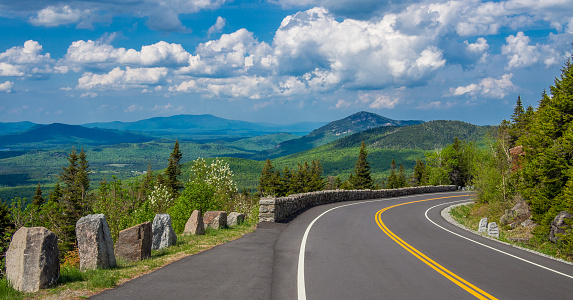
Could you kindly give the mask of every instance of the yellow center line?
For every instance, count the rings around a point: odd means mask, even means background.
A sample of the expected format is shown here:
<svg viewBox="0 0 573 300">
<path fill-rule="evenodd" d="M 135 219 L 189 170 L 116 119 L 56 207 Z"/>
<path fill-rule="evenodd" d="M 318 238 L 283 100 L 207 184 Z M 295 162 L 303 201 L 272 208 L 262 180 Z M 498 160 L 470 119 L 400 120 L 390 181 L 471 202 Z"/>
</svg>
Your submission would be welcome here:
<svg viewBox="0 0 573 300">
<path fill-rule="evenodd" d="M 469 195 L 459 195 L 457 196 L 452 196 L 428 199 L 408 202 L 387 207 L 378 211 L 375 216 L 376 222 L 383 232 L 387 234 L 394 241 L 420 260 L 425 263 L 437 272 L 479 299 L 497 299 L 484 291 L 455 274 L 431 259 L 407 243 L 388 229 L 381 219 L 382 213 L 392 208 L 409 204 L 434 200 L 458 197 L 465 197 Z"/>
</svg>

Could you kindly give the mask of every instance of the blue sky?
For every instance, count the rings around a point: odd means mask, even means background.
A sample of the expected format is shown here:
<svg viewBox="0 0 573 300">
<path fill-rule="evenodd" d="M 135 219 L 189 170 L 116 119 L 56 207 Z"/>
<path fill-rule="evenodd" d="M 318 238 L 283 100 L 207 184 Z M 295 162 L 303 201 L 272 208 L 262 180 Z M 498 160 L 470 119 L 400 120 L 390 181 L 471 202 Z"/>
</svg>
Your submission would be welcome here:
<svg viewBox="0 0 573 300">
<path fill-rule="evenodd" d="M 189 0 L 112 0 L 100 1 L 78 0 L 0 0 L 0 122 L 31 121 L 38 123 L 60 122 L 74 124 L 119 120 L 128 121 L 179 114 L 211 114 L 228 119 L 280 123 L 311 121 L 333 121 L 364 109 L 393 119 L 460 120 L 480 125 L 497 124 L 511 114 L 518 94 L 526 105 L 536 106 L 542 92 L 550 86 L 573 51 L 573 0 L 518 0 L 496 1 L 464 0 L 390 1 L 368 0 L 271 0 L 263 1 Z"/>
</svg>

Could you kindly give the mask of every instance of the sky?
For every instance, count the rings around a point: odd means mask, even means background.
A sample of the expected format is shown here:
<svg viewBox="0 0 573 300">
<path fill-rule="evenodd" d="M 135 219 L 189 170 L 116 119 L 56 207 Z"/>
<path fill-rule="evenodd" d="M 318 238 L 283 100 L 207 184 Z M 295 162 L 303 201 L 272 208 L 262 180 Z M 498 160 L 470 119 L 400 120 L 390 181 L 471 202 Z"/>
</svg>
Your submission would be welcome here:
<svg viewBox="0 0 573 300">
<path fill-rule="evenodd" d="M 0 122 L 30 121 L 44 124 L 55 123 L 82 124 L 91 122 L 130 121 L 181 114 L 210 114 L 229 119 L 283 124 L 308 121 L 325 122 L 343 118 L 358 111 L 369 111 L 392 119 L 459 120 L 479 125 L 495 125 L 510 117 L 519 95 L 524 104 L 536 107 L 543 91 L 551 86 L 573 51 L 573 0 L 509 0 L 505 1 L 447 0 L 258 0 L 243 1 L 213 0 L 0 0 Z"/>
</svg>

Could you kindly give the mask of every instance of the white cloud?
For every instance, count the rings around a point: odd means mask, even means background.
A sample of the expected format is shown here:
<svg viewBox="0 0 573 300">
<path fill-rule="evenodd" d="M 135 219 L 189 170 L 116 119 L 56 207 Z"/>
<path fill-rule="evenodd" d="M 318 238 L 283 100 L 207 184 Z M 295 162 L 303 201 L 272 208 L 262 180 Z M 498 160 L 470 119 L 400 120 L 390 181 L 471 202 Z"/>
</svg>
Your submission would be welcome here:
<svg viewBox="0 0 573 300">
<path fill-rule="evenodd" d="M 393 98 L 383 95 L 376 97 L 373 102 L 369 105 L 370 108 L 375 109 L 392 109 L 400 102 L 400 98 Z"/>
<path fill-rule="evenodd" d="M 36 17 L 31 17 L 30 22 L 34 25 L 38 26 L 53 27 L 67 24 L 76 23 L 85 15 L 89 15 L 91 12 L 88 10 L 82 11 L 78 9 L 72 9 L 69 5 L 59 6 L 61 7 L 49 6 L 39 11 Z"/>
<path fill-rule="evenodd" d="M 397 16 L 390 14 L 377 22 L 360 21 L 347 19 L 339 23 L 325 8 L 314 8 L 285 18 L 276 33 L 273 43 L 275 55 L 279 60 L 278 72 L 285 75 L 306 76 L 323 72 L 330 73 L 337 83 L 341 83 L 348 88 L 379 88 L 387 86 L 417 83 L 444 65 L 445 61 L 442 57 L 441 50 L 434 46 L 433 34 L 424 32 L 405 34 L 395 28 Z"/>
<path fill-rule="evenodd" d="M 226 20 L 220 16 L 218 16 L 215 24 L 208 29 L 207 33 L 208 37 L 211 37 L 213 34 L 222 32 L 223 27 L 226 25 Z"/>
<path fill-rule="evenodd" d="M 180 44 L 168 43 L 163 41 L 150 45 L 142 46 L 140 52 L 134 49 L 116 48 L 108 44 L 90 40 L 86 41 L 81 40 L 72 43 L 69 48 L 65 56 L 65 62 L 74 65 L 81 66 L 91 64 L 119 64 L 141 66 L 172 66 L 183 65 L 188 62 L 190 55 Z"/>
<path fill-rule="evenodd" d="M 78 88 L 83 89 L 126 89 L 132 87 L 140 87 L 144 85 L 149 85 L 156 84 L 165 78 L 168 72 L 168 68 L 133 68 L 127 67 L 125 71 L 116 66 L 113 70 L 106 74 L 102 74 L 84 73 L 82 77 L 78 81 Z"/>
<path fill-rule="evenodd" d="M 489 48 L 489 44 L 488 46 L 487 40 L 482 37 L 479 37 L 475 43 L 470 43 L 466 40 L 464 42 L 467 47 L 468 51 L 472 52 L 473 53 L 482 53 L 488 50 Z"/>
<path fill-rule="evenodd" d="M 231 34 L 223 34 L 219 39 L 200 44 L 196 49 L 196 55 L 188 57 L 188 66 L 180 69 L 179 73 L 184 74 L 204 75 L 222 77 L 241 76 L 247 74 L 255 74 L 260 75 L 269 73 L 270 69 L 274 66 L 273 62 L 277 60 L 271 56 L 272 51 L 271 47 L 265 42 L 259 42 L 254 38 L 253 34 L 245 29 L 241 29 Z"/>
<path fill-rule="evenodd" d="M 538 44 L 534 45 L 530 45 L 530 38 L 522 32 L 518 32 L 515 36 L 511 35 L 506 38 L 507 44 L 502 46 L 502 54 L 507 56 L 508 60 L 507 70 L 508 69 L 527 67 L 542 61 L 545 66 L 548 67 L 552 65 L 560 63 L 559 55 L 556 50 L 549 45 L 542 45 Z"/>
<path fill-rule="evenodd" d="M 94 98 L 98 96 L 98 94 L 93 92 L 88 92 L 81 94 L 80 97 L 83 98 Z"/>
<path fill-rule="evenodd" d="M 490 77 L 482 79 L 479 83 L 475 83 L 465 86 L 460 86 L 456 88 L 450 88 L 450 96 L 461 96 L 467 94 L 472 96 L 481 95 L 490 98 L 497 98 L 502 99 L 517 88 L 515 86 L 511 80 L 514 74 L 510 73 L 502 75 L 499 79 L 495 79 Z"/>
<path fill-rule="evenodd" d="M 126 110 L 124 111 L 129 113 L 143 110 L 143 107 L 136 104 L 133 104 L 131 105 L 125 109 Z"/>
<path fill-rule="evenodd" d="M 49 53 L 41 54 L 43 51 L 43 47 L 37 41 L 29 40 L 24 43 L 24 46 L 18 46 L 7 49 L 6 51 L 0 54 L 0 76 L 31 76 L 35 75 L 39 76 L 50 73 L 66 73 L 68 69 L 59 67 L 54 67 L 55 61 L 51 58 Z"/>
<path fill-rule="evenodd" d="M 12 89 L 14 85 L 14 82 L 8 81 L 7 81 L 3 83 L 0 83 L 0 91 L 3 91 L 8 93 L 12 92 Z"/>
</svg>

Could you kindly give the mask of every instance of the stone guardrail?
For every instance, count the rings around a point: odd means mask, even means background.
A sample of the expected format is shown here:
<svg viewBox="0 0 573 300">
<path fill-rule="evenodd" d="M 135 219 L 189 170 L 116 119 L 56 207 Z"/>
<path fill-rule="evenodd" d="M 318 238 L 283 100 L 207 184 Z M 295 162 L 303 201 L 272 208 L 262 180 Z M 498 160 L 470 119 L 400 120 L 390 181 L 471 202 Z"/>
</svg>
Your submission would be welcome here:
<svg viewBox="0 0 573 300">
<path fill-rule="evenodd" d="M 350 201 L 396 197 L 408 195 L 452 191 L 456 191 L 457 187 L 453 185 L 445 186 L 434 186 L 412 187 L 396 189 L 368 190 L 330 190 L 313 192 L 289 195 L 290 196 L 277 198 L 271 197 L 263 197 L 259 202 L 259 222 L 279 222 L 287 219 L 291 216 L 300 211 L 310 207 L 331 203 Z"/>
</svg>

